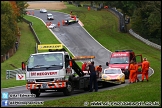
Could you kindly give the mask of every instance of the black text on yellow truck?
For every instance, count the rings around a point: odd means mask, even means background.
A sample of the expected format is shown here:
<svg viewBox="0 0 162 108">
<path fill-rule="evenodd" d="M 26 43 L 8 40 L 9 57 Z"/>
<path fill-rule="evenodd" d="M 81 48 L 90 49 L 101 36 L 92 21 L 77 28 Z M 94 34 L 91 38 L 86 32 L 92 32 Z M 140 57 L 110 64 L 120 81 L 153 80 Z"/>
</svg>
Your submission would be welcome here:
<svg viewBox="0 0 162 108">
<path fill-rule="evenodd" d="M 79 89 L 88 90 L 89 84 L 89 75 L 85 75 L 80 68 L 76 63 L 74 60 L 79 59 L 92 59 L 95 57 L 93 56 L 84 56 L 76 57 L 73 59 L 69 54 L 69 53 L 64 50 L 62 44 L 41 44 L 43 45 L 38 45 L 38 50 L 44 50 L 48 49 L 50 51 L 48 52 L 43 52 L 39 53 L 31 54 L 29 58 L 26 62 L 22 62 L 22 70 L 25 70 L 26 72 L 26 78 L 27 82 L 26 87 L 29 91 L 30 89 L 31 94 L 35 94 L 37 98 L 38 97 L 40 96 L 40 93 L 48 91 L 57 92 L 63 92 L 65 96 L 66 95 L 71 95 L 74 89 Z"/>
</svg>

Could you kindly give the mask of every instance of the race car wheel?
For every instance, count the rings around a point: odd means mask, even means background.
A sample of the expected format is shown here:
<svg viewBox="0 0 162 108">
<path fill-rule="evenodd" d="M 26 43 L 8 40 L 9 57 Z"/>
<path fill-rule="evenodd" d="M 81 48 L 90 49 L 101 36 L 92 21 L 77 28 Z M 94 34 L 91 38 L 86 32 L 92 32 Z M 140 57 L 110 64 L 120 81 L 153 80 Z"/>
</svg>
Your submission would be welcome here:
<svg viewBox="0 0 162 108">
<path fill-rule="evenodd" d="M 125 74 L 125 78 L 128 79 L 129 79 L 129 71 L 125 71 L 124 74 Z"/>
<path fill-rule="evenodd" d="M 122 84 L 126 83 L 124 82 L 126 81 L 122 82 L 120 83 Z"/>
<path fill-rule="evenodd" d="M 66 87 L 63 92 L 65 96 L 70 96 L 72 94 L 73 90 L 73 86 L 71 82 L 69 80 L 66 84 Z"/>
</svg>

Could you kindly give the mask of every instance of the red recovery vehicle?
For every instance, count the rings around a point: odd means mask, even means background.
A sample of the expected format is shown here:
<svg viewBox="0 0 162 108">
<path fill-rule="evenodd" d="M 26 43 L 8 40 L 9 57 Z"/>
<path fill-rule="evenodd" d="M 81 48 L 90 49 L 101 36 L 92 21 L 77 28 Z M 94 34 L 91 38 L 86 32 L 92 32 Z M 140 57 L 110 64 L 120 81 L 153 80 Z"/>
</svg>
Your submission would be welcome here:
<svg viewBox="0 0 162 108">
<path fill-rule="evenodd" d="M 113 52 L 110 57 L 110 61 L 105 63 L 107 64 L 106 65 L 112 68 L 121 68 L 123 73 L 124 73 L 126 78 L 128 79 L 129 77 L 129 71 L 130 61 L 133 60 L 137 63 L 139 67 L 138 68 L 138 74 L 141 74 L 142 58 L 142 55 L 141 54 L 135 55 L 135 53 L 131 50 L 118 50 L 114 52 Z"/>
</svg>

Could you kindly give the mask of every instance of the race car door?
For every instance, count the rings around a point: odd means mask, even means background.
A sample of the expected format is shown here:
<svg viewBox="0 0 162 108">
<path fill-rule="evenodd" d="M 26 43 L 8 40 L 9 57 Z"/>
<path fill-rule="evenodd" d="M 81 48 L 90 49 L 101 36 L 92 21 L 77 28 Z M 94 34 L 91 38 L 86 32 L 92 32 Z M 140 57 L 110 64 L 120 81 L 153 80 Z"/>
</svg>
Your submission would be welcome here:
<svg viewBox="0 0 162 108">
<path fill-rule="evenodd" d="M 137 55 L 135 56 L 135 60 L 138 65 L 138 74 L 141 74 L 142 64 L 142 54 Z"/>
</svg>

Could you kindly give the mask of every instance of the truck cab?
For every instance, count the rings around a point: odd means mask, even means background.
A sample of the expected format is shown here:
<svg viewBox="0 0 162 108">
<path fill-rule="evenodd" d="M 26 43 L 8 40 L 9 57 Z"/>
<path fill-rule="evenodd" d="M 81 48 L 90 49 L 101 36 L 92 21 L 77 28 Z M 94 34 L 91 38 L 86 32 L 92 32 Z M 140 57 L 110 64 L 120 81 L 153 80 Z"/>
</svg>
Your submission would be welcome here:
<svg viewBox="0 0 162 108">
<path fill-rule="evenodd" d="M 142 55 L 135 55 L 135 53 L 131 50 L 118 50 L 116 51 L 111 54 L 110 61 L 105 63 L 107 64 L 106 65 L 112 68 L 121 68 L 122 72 L 124 73 L 126 78 L 129 78 L 129 68 L 131 60 L 134 60 L 138 65 L 140 70 L 142 61 Z"/>
</svg>

